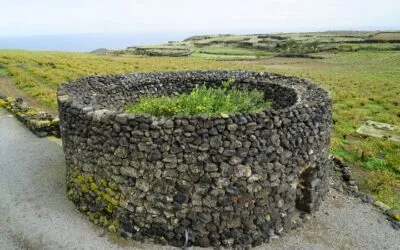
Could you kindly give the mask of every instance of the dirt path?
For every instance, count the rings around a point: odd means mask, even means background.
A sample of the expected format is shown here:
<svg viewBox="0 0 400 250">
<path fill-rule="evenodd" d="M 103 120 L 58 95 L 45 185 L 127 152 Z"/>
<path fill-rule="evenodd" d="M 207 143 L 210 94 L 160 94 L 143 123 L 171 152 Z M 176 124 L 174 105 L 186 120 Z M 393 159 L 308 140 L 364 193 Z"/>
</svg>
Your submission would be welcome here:
<svg viewBox="0 0 400 250">
<path fill-rule="evenodd" d="M 65 166 L 63 153 L 61 147 L 55 141 L 44 138 L 40 139 L 31 133 L 20 123 L 6 112 L 0 108 L 0 249 L 41 249 L 101 249 L 174 249 L 169 247 L 124 240 L 115 235 L 111 235 L 93 224 L 75 209 L 73 204 L 65 196 Z M 287 234 L 271 243 L 255 248 L 260 250 L 265 249 L 400 249 L 400 232 L 393 229 L 387 221 L 385 216 L 369 205 L 331 189 L 320 210 L 301 228 Z"/>
<path fill-rule="evenodd" d="M 19 89 L 12 77 L 8 76 L 0 76 L 0 94 L 13 97 L 15 98 L 19 97 L 23 98 L 24 102 L 28 103 L 29 105 L 30 106 L 40 111 L 45 111 L 53 115 L 58 115 L 58 114 L 57 110 L 52 109 L 43 107 L 38 101 L 31 97 L 25 92 L 23 90 Z"/>
</svg>

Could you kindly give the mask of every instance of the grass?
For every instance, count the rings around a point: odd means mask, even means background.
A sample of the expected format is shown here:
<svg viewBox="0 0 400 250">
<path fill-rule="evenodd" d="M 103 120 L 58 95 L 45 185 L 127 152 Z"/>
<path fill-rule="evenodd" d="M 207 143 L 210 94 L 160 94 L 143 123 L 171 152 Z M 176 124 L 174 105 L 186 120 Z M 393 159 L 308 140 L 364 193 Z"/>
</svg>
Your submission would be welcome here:
<svg viewBox="0 0 400 250">
<path fill-rule="evenodd" d="M 202 114 L 227 116 L 225 115 L 243 112 L 249 113 L 271 108 L 271 102 L 264 101 L 264 93 L 256 90 L 252 90 L 228 89 L 228 87 L 232 81 L 222 82 L 222 87 L 216 88 L 210 88 L 204 85 L 200 87 L 196 86 L 190 94 L 181 94 L 173 97 L 165 96 L 158 97 L 149 95 L 142 97 L 138 103 L 132 104 L 126 108 L 126 112 L 133 113 L 144 113 L 159 116 L 188 115 L 195 115 Z"/>
<path fill-rule="evenodd" d="M 249 49 L 243 48 L 232 47 L 218 46 L 211 46 L 200 50 L 200 53 L 210 54 L 221 55 L 225 55 L 254 56 L 269 56 L 272 54 L 271 53 L 264 50 Z"/>
<path fill-rule="evenodd" d="M 400 33 L 398 32 L 382 32 L 373 36 L 372 39 L 383 40 L 398 40 L 400 43 Z"/>
<path fill-rule="evenodd" d="M 43 105 L 50 108 L 56 109 L 57 105 L 55 93 L 56 88 L 62 83 L 68 81 L 87 75 L 98 75 L 116 73 L 159 71 L 188 70 L 199 70 L 236 69 L 243 68 L 237 63 L 212 61 L 200 58 L 171 58 L 167 57 L 163 58 L 154 58 L 148 57 L 142 58 L 134 56 L 118 56 L 102 55 L 79 53 L 55 52 L 40 52 L 13 50 L 0 50 L 0 66 L 4 67 L 14 78 L 18 87 L 36 99 Z M 255 67 L 246 67 L 249 69 Z"/>
<path fill-rule="evenodd" d="M 56 108 L 55 89 L 60 83 L 86 75 L 132 72 L 137 71 L 161 71 L 207 69 L 234 69 L 267 70 L 310 79 L 324 86 L 331 94 L 333 101 L 333 117 L 334 121 L 331 148 L 331 153 L 347 161 L 353 169 L 361 190 L 394 207 L 400 208 L 400 143 L 387 140 L 361 136 L 356 133 L 356 129 L 367 120 L 400 125 L 400 52 L 392 51 L 365 51 L 330 54 L 323 59 L 303 59 L 291 64 L 294 60 L 290 59 L 267 59 L 247 61 L 221 61 L 198 58 L 141 58 L 129 56 L 112 56 L 75 53 L 48 52 L 10 51 L 0 51 L 0 65 L 13 76 L 18 86 L 43 104 Z M 363 34 L 354 33 L 354 36 Z"/>
<path fill-rule="evenodd" d="M 9 74 L 6 69 L 0 67 L 0 77 L 3 76 L 8 76 Z"/>
<path fill-rule="evenodd" d="M 253 55 L 230 55 L 214 54 L 202 53 L 198 51 L 196 51 L 191 55 L 192 57 L 205 59 L 219 61 L 235 61 L 252 60 L 256 60 L 257 58 L 257 56 Z"/>
<path fill-rule="evenodd" d="M 257 59 L 275 54 L 311 54 L 325 52 L 331 53 L 336 52 L 377 51 L 400 51 L 400 32 L 358 31 L 330 31 L 328 32 L 296 33 L 262 34 L 238 35 L 221 34 L 223 35 L 212 35 L 196 36 L 180 41 L 169 42 L 165 44 L 151 45 L 141 46 L 137 48 L 130 47 L 126 49 L 111 51 L 107 52 L 113 55 L 122 55 L 163 56 L 189 56 L 221 60 L 238 60 Z"/>
<path fill-rule="evenodd" d="M 243 35 L 226 35 L 200 36 L 195 39 L 186 40 L 183 44 L 187 46 L 191 46 L 201 52 L 214 55 L 248 55 L 265 56 L 264 53 L 276 53 L 303 54 L 325 52 L 347 52 L 363 50 L 376 51 L 400 50 L 400 40 L 397 39 L 400 37 L 400 32 L 381 32 L 373 31 L 369 32 L 339 31 L 337 32 L 332 31 L 328 32 L 298 33 L 263 34 Z M 179 45 L 178 41 L 175 45 Z"/>
</svg>

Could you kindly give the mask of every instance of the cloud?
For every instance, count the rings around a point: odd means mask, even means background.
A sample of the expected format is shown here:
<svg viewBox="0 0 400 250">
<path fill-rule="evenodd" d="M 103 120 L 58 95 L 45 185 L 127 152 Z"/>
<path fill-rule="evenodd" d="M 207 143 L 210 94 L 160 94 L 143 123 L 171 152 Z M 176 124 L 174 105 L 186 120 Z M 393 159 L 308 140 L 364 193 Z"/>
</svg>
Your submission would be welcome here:
<svg viewBox="0 0 400 250">
<path fill-rule="evenodd" d="M 0 12 L 0 35 L 61 34 L 69 33 L 148 32 L 197 32 L 201 33 L 214 32 L 256 30 L 267 32 L 339 29 L 374 29 L 395 28 L 400 29 L 400 0 L 383 0 L 379 1 L 365 0 L 321 0 L 274 0 L 270 1 L 264 0 L 204 0 L 200 1 L 196 0 L 116 0 L 112 1 L 98 0 L 38 0 L 34 1 L 26 0 L 18 0 L 8 1 L 2 0 Z"/>
</svg>

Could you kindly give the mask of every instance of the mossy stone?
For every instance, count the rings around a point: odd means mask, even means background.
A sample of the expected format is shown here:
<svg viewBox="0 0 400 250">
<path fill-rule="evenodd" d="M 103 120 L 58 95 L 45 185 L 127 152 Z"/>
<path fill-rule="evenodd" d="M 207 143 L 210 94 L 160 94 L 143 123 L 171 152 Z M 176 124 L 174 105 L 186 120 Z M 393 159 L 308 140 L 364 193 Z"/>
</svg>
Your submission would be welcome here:
<svg viewBox="0 0 400 250">
<path fill-rule="evenodd" d="M 51 125 L 51 122 L 48 120 L 39 120 L 41 121 L 37 121 L 36 124 L 37 127 L 46 127 Z"/>
<path fill-rule="evenodd" d="M 111 224 L 113 225 L 109 225 L 108 227 L 108 231 L 114 233 L 118 232 L 117 231 L 117 227 L 116 229 L 115 225 Z"/>
<path fill-rule="evenodd" d="M 393 208 L 391 209 L 390 209 L 386 212 L 388 216 L 389 216 L 394 219 L 398 221 L 400 221 L 400 211 L 399 209 L 395 209 Z"/>
</svg>

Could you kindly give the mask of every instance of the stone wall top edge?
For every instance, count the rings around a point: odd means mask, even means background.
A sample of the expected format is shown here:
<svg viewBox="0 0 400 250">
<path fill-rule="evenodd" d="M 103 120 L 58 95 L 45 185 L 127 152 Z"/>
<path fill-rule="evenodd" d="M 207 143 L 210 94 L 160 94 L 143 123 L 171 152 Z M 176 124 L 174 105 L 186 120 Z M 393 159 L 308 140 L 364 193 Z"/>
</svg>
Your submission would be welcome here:
<svg viewBox="0 0 400 250">
<path fill-rule="evenodd" d="M 303 108 L 310 108 L 319 107 L 316 105 L 310 105 L 306 104 L 302 105 L 294 106 L 278 110 L 264 110 L 259 112 L 251 113 L 241 113 L 227 114 L 227 116 L 215 115 L 209 115 L 203 114 L 188 116 L 183 115 L 167 116 L 155 116 L 148 114 L 136 114 L 128 113 L 120 111 L 120 112 L 104 108 L 100 109 L 95 109 L 89 106 L 85 107 L 79 106 L 81 107 L 76 106 L 72 103 L 71 107 L 78 111 L 82 114 L 88 119 L 92 119 L 96 121 L 101 122 L 103 118 L 107 117 L 112 116 L 114 121 L 116 116 L 124 117 L 128 120 L 149 120 L 157 122 L 171 120 L 184 120 L 189 121 L 193 120 L 202 121 L 212 121 L 220 119 L 225 120 L 232 120 L 237 119 L 241 116 L 249 117 L 257 117 L 265 119 L 268 117 L 272 120 L 275 116 L 279 117 L 283 117 L 284 115 L 294 111 L 295 110 L 299 110 Z"/>
<path fill-rule="evenodd" d="M 316 100 L 307 98 L 307 92 L 313 92 L 321 99 L 318 101 L 326 102 L 330 102 L 329 95 L 325 89 L 309 80 L 290 76 L 266 72 L 242 71 L 170 71 L 166 72 L 146 72 L 127 74 L 92 76 L 86 76 L 66 84 L 62 84 L 57 90 L 58 101 L 64 102 L 68 106 L 77 109 L 86 114 L 92 112 L 97 112 L 98 117 L 111 114 L 116 115 L 122 115 L 127 116 L 128 119 L 134 119 L 136 118 L 158 120 L 167 119 L 184 119 L 188 120 L 193 119 L 209 120 L 218 119 L 228 119 L 240 116 L 251 116 L 268 117 L 278 116 L 296 110 L 303 108 L 320 107 L 321 102 L 312 102 Z M 71 84 L 76 85 L 73 87 L 79 87 L 79 84 L 86 79 L 113 78 L 117 77 L 118 78 L 141 76 L 146 76 L 150 75 L 155 76 L 162 76 L 186 74 L 201 74 L 247 74 L 256 77 L 263 77 L 267 74 L 271 80 L 280 78 L 288 80 L 295 79 L 295 85 L 291 86 L 277 82 L 276 84 L 293 89 L 296 93 L 298 97 L 296 102 L 293 105 L 279 109 L 270 109 L 252 113 L 242 113 L 228 114 L 223 117 L 219 115 L 210 116 L 201 114 L 192 116 L 177 115 L 173 116 L 163 116 L 157 117 L 147 114 L 131 114 L 120 111 L 114 110 L 104 107 L 97 107 L 85 105 L 80 102 L 79 97 L 73 96 L 75 91 L 71 90 L 68 86 Z"/>
</svg>

